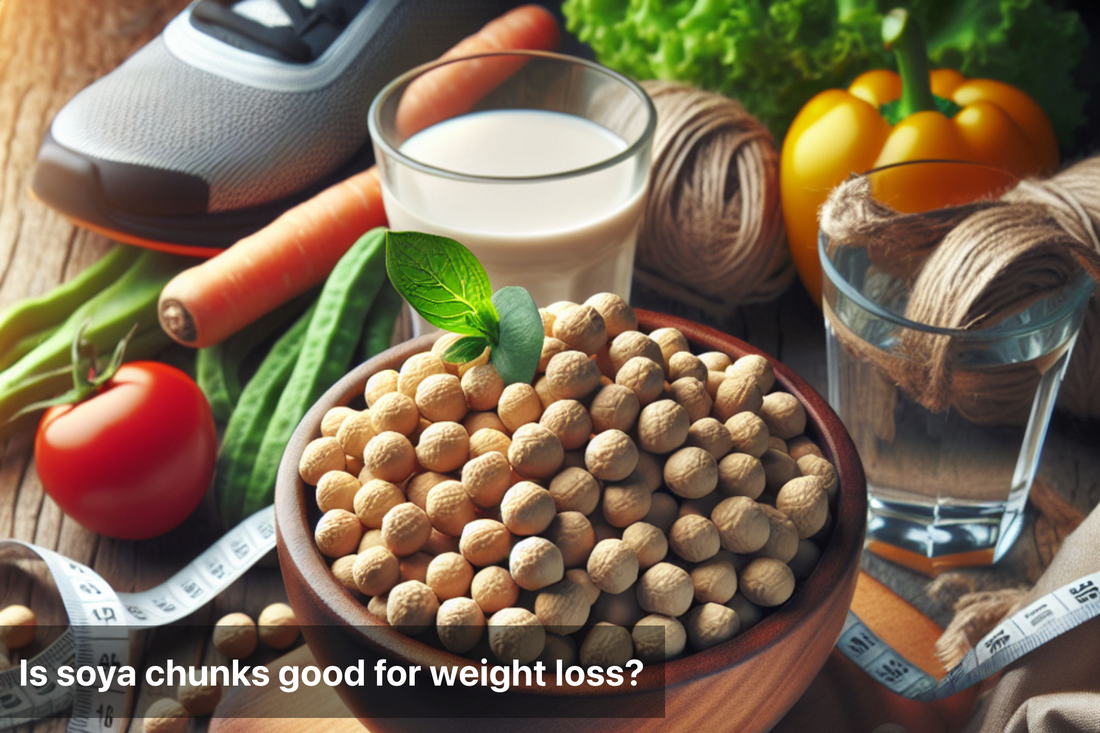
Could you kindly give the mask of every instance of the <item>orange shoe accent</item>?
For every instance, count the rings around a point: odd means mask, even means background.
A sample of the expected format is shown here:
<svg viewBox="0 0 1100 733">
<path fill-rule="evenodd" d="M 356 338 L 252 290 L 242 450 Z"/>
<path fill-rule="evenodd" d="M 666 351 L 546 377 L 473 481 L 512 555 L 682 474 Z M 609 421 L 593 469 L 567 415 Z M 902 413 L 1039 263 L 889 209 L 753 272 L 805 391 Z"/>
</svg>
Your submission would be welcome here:
<svg viewBox="0 0 1100 733">
<path fill-rule="evenodd" d="M 75 225 L 101 235 L 118 242 L 173 254 L 205 259 L 209 259 L 224 251 L 224 249 L 167 243 L 146 239 L 125 233 L 108 229 L 77 218 L 62 212 L 58 212 Z M 38 197 L 31 188 L 27 187 L 26 192 L 31 199 L 44 205 L 49 206 Z"/>
</svg>

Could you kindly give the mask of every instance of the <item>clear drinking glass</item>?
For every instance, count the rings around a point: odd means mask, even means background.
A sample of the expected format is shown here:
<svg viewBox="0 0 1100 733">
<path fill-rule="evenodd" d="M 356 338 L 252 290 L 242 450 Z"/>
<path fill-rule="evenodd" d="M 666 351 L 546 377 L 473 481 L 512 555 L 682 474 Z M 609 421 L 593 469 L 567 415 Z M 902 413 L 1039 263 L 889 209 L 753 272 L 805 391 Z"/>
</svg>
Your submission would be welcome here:
<svg viewBox="0 0 1100 733">
<path fill-rule="evenodd" d="M 385 208 L 391 229 L 423 231 L 450 237 L 466 245 L 484 265 L 495 289 L 512 284 L 526 287 L 541 307 L 559 300 L 582 301 L 596 292 L 611 291 L 629 299 L 636 239 L 643 211 L 656 113 L 651 101 L 638 84 L 597 64 L 576 58 L 544 52 L 525 51 L 488 54 L 437 62 L 414 69 L 387 85 L 374 100 L 369 115 L 369 128 L 381 174 Z"/>
<path fill-rule="evenodd" d="M 1005 554 L 1022 529 L 1024 508 L 1036 471 L 1054 403 L 1094 284 L 1083 271 L 1069 287 L 988 329 L 968 331 L 931 327 L 903 317 L 910 292 L 905 282 L 877 268 L 865 248 L 846 246 L 830 248 L 823 234 L 818 245 L 824 273 L 823 302 L 826 317 L 829 400 L 853 437 L 866 470 L 870 512 L 868 527 L 869 550 L 932 575 L 945 567 L 993 564 Z M 903 346 L 914 337 L 933 334 L 949 346 L 952 385 L 963 385 L 965 408 L 956 403 L 938 413 L 925 408 L 892 379 L 882 365 L 909 358 Z M 928 207 L 964 202 L 953 184 L 955 200 L 947 200 L 935 192 L 935 180 L 972 183 L 971 200 L 996 191 L 998 176 L 1004 189 L 1012 184 L 1005 173 L 972 164 L 936 161 L 911 163 L 870 173 L 874 196 L 888 202 L 896 191 L 915 185 L 930 186 Z"/>
</svg>

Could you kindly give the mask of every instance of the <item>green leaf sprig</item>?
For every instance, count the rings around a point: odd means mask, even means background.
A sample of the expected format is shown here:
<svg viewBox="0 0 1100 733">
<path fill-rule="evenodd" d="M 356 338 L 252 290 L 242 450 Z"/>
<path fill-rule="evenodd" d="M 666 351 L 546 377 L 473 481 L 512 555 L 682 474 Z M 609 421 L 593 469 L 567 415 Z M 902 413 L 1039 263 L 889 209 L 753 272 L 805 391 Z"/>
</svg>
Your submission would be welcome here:
<svg viewBox="0 0 1100 733">
<path fill-rule="evenodd" d="M 519 382 L 529 383 L 534 378 L 541 353 L 544 335 L 541 318 L 534 300 L 526 289 L 514 286 L 504 287 L 493 294 L 488 275 L 476 257 L 461 243 L 449 238 L 416 232 L 391 232 L 386 233 L 386 266 L 390 281 L 403 298 L 427 321 L 437 327 L 463 336 L 448 349 L 443 358 L 448 362 L 461 364 L 476 359 L 490 346 L 490 360 L 506 385 Z"/>
</svg>

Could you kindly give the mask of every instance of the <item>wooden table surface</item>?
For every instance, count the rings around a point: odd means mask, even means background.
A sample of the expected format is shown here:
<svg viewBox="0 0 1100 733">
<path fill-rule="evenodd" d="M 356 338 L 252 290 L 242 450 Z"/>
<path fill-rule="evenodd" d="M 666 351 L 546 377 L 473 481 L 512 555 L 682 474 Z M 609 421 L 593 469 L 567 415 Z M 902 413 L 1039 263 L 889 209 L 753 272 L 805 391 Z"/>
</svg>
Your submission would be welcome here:
<svg viewBox="0 0 1100 733">
<path fill-rule="evenodd" d="M 26 186 L 40 138 L 55 114 L 71 96 L 99 76 L 112 69 L 152 37 L 187 4 L 187 0 L 0 0 L 0 309 L 26 297 L 42 294 L 96 260 L 112 244 L 101 236 L 80 229 L 26 195 Z M 960 571 L 931 584 L 921 576 L 869 557 L 864 565 L 875 575 L 941 624 L 950 619 L 953 600 L 968 589 L 1012 586 L 1036 580 L 1066 531 L 1100 501 L 1100 452 L 1095 449 L 1097 426 L 1056 414 L 1040 472 L 1040 479 L 1027 528 L 1008 558 L 994 569 Z M 31 435 L 23 434 L 0 446 L 0 537 L 11 537 L 48 547 L 94 568 L 118 591 L 135 591 L 160 583 L 214 541 L 222 533 L 210 499 L 183 526 L 158 539 L 139 543 L 112 540 L 90 533 L 65 516 L 44 493 L 34 467 Z M 721 326 L 783 360 L 821 391 L 825 386 L 824 335 L 819 312 L 797 284 L 776 303 L 744 308 Z M 280 574 L 273 561 L 257 567 L 189 620 L 196 624 L 211 623 L 225 613 L 241 610 L 255 617 L 266 604 L 284 598 Z M 65 625 L 64 613 L 54 592 L 34 564 L 0 568 L 0 605 L 21 602 L 35 608 L 42 624 Z M 208 664 L 225 662 L 206 640 L 168 627 L 146 633 L 135 663 L 164 658 Z M 680 310 L 641 291 L 634 300 L 654 309 Z M 52 720 L 33 726 L 35 732 L 62 731 L 66 721 Z M 134 709 L 141 712 L 158 693 L 141 689 Z M 181 348 L 166 358 L 186 364 L 188 356 Z M 265 663 L 276 655 L 260 651 L 252 662 Z"/>
</svg>

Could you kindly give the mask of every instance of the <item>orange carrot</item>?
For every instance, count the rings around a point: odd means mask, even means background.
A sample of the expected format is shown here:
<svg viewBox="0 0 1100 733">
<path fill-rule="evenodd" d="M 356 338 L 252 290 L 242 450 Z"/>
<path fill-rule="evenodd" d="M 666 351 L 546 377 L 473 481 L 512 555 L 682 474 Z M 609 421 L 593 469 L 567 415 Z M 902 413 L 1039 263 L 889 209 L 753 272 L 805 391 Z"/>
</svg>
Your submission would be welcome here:
<svg viewBox="0 0 1100 733">
<path fill-rule="evenodd" d="M 328 189 L 282 215 L 264 229 L 241 240 L 221 254 L 176 276 L 162 291 L 159 304 L 160 321 L 165 331 L 184 346 L 203 347 L 217 343 L 324 280 L 348 248 L 367 230 L 386 223 L 377 169 L 373 168 Z M 560 32 L 552 15 L 539 6 L 525 6 L 510 12 L 486 25 L 479 33 L 465 39 L 446 54 L 446 58 L 494 50 L 556 48 Z M 452 79 L 453 89 L 438 88 L 432 93 L 426 85 L 417 91 L 419 103 L 409 102 L 409 113 L 416 119 L 438 119 L 441 110 L 466 111 L 455 104 L 463 99 L 477 99 L 504 79 L 495 75 L 490 86 L 468 77 Z M 433 108 L 421 114 L 414 108 L 420 104 Z M 442 100 L 437 106 L 429 94 L 439 94 Z"/>
<path fill-rule="evenodd" d="M 167 333 L 182 344 L 198 348 L 215 344 L 324 280 L 340 258 L 364 232 L 386 223 L 377 169 L 373 167 L 325 190 L 311 199 L 289 210 L 262 230 L 241 240 L 222 253 L 179 274 L 166 285 L 160 295 L 159 310 L 161 325 Z"/>
<path fill-rule="evenodd" d="M 514 57 L 489 57 L 456 64 L 445 65 L 424 74 L 409 84 L 399 103 L 395 123 L 400 135 L 407 137 L 433 124 L 467 112 L 481 99 L 518 70 L 525 61 Z M 527 5 L 515 9 L 492 21 L 475 34 L 466 38 L 443 55 L 440 60 L 454 59 L 486 53 L 514 50 L 536 50 L 551 51 L 557 49 L 560 42 L 560 30 L 554 17 L 549 11 L 539 5 Z"/>
</svg>

